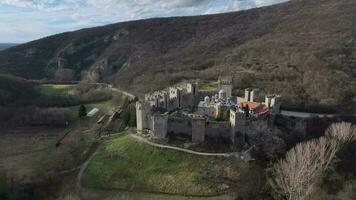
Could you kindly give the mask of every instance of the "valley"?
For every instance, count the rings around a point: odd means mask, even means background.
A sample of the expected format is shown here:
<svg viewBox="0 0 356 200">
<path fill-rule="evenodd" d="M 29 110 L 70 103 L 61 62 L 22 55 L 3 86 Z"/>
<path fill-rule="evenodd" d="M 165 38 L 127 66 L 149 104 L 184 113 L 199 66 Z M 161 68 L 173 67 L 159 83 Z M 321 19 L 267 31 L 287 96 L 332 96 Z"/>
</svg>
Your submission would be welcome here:
<svg viewBox="0 0 356 200">
<path fill-rule="evenodd" d="M 356 0 L 291 0 L 269 6 L 259 7 L 256 0 L 252 9 L 214 14 L 179 17 L 174 12 L 163 18 L 150 18 L 104 25 L 61 33 L 18 45 L 0 44 L 0 200 L 139 200 L 143 199 L 184 200 L 356 200 L 356 25 Z M 27 1 L 16 8 L 19 13 L 36 8 L 36 16 L 51 13 L 53 18 L 47 17 L 51 24 L 72 22 L 77 16 L 69 13 L 104 2 L 81 2 L 80 7 L 67 0 L 65 7 L 55 7 L 63 2 Z M 200 1 L 178 1 L 161 3 L 160 12 L 174 10 L 197 12 L 196 7 L 211 5 Z M 144 14 L 151 2 L 130 1 L 132 6 L 140 6 L 137 12 Z M 4 9 L 15 7 L 0 1 L 0 20 Z M 109 16 L 111 7 L 106 5 L 104 11 Z M 67 21 L 56 18 L 58 12 Z M 237 6 L 231 1 L 227 7 Z M 91 22 L 89 18 L 79 26 Z M 116 1 L 104 1 L 112 5 Z"/>
<path fill-rule="evenodd" d="M 348 113 L 354 110 L 355 86 L 355 28 L 353 24 L 355 17 L 355 2 L 351 0 L 317 0 L 317 3 L 306 0 L 294 0 L 281 4 L 238 12 L 192 17 L 178 17 L 159 19 L 151 19 L 120 23 L 55 35 L 28 43 L 0 52 L 0 73 L 23 77 L 29 79 L 38 79 L 79 80 L 83 79 L 105 81 L 141 97 L 142 94 L 175 84 L 185 80 L 193 80 L 197 78 L 211 80 L 220 75 L 233 75 L 236 79 L 234 85 L 240 89 L 248 87 L 255 87 L 281 94 L 285 97 L 285 105 L 288 109 L 312 112 L 329 112 Z"/>
</svg>

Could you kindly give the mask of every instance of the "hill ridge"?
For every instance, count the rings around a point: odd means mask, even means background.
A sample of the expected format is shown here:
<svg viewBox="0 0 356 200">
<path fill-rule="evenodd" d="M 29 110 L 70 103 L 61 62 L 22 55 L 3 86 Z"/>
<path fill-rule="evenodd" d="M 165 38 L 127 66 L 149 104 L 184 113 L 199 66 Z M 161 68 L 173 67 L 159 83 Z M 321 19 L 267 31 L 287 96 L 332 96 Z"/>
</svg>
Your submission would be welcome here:
<svg viewBox="0 0 356 200">
<path fill-rule="evenodd" d="M 306 109 L 316 106 L 323 107 L 341 107 L 346 110 L 354 109 L 352 100 L 355 96 L 356 80 L 356 27 L 352 25 L 356 18 L 356 2 L 349 0 L 332 1 L 328 0 L 311 1 L 296 0 L 285 3 L 236 12 L 202 16 L 187 17 L 157 18 L 120 23 L 60 34 L 25 44 L 0 52 L 0 73 L 7 73 L 32 79 L 53 78 L 58 68 L 68 68 L 73 70 L 75 79 L 86 79 L 108 81 L 141 97 L 146 92 L 165 87 L 183 80 L 196 79 L 215 79 L 219 75 L 227 74 L 234 75 L 236 88 L 241 89 L 250 86 L 258 86 L 265 92 L 281 93 L 285 97 L 286 105 Z"/>
</svg>

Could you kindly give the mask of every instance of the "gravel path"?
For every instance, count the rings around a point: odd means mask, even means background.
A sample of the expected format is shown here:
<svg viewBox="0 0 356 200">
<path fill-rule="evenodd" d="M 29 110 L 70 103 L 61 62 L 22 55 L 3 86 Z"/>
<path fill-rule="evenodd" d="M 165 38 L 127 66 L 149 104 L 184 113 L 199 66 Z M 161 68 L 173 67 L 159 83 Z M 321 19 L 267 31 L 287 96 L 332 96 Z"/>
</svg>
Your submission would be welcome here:
<svg viewBox="0 0 356 200">
<path fill-rule="evenodd" d="M 235 156 L 239 156 L 240 154 L 239 152 L 223 153 L 215 153 L 199 152 L 187 149 L 171 146 L 160 144 L 159 144 L 149 141 L 146 139 L 140 136 L 133 134 L 129 134 L 129 136 L 141 142 L 143 142 L 151 146 L 157 147 L 160 148 L 170 149 L 179 151 L 196 155 L 205 156 L 215 156 L 226 157 Z"/>
</svg>

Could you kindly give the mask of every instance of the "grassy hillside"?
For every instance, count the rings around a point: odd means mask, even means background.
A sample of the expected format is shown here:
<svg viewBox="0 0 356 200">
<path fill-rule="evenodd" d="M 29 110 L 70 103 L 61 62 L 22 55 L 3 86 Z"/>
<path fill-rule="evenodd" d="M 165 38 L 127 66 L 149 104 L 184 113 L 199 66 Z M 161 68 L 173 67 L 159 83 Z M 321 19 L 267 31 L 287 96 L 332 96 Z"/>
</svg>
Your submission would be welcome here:
<svg viewBox="0 0 356 200">
<path fill-rule="evenodd" d="M 73 69 L 77 80 L 83 76 L 82 70 L 89 70 L 94 72 L 102 79 L 110 81 L 140 96 L 145 92 L 179 82 L 184 79 L 212 79 L 221 74 L 231 74 L 235 76 L 235 85 L 239 88 L 258 85 L 265 92 L 274 92 L 283 94 L 287 106 L 292 108 L 321 110 L 330 108 L 350 112 L 355 109 L 352 100 L 356 94 L 356 50 L 356 28 L 354 24 L 356 17 L 356 2 L 352 0 L 293 0 L 287 3 L 244 11 L 223 14 L 191 17 L 181 17 L 143 20 L 116 24 L 61 34 L 28 43 L 0 52 L 0 73 L 8 73 L 29 78 L 53 78 L 56 70 L 60 67 Z M 93 72 L 89 75 L 93 79 Z"/>
<path fill-rule="evenodd" d="M 109 139 L 103 142 L 96 152 L 94 157 L 90 162 L 83 176 L 82 182 L 85 187 L 105 189 L 118 189 L 139 192 L 151 192 L 175 194 L 186 195 L 214 195 L 234 191 L 237 187 L 241 195 L 246 194 L 246 188 L 250 191 L 259 187 L 258 171 L 247 164 L 233 159 L 198 156 L 170 150 L 156 148 L 137 141 L 127 135 L 121 135 Z M 255 187 L 248 188 L 250 184 L 255 184 Z M 250 181 L 244 180 L 248 177 Z M 254 195 L 258 196 L 258 191 Z M 250 176 L 253 171 L 254 175 Z"/>
</svg>

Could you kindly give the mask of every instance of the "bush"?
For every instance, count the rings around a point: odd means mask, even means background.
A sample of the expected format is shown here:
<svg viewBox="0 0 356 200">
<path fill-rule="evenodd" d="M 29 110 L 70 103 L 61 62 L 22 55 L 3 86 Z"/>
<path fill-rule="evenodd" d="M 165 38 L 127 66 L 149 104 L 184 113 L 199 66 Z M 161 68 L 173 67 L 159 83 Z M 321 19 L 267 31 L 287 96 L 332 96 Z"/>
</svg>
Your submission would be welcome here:
<svg viewBox="0 0 356 200">
<path fill-rule="evenodd" d="M 124 126 L 127 127 L 125 126 L 135 127 L 136 125 L 136 115 L 135 100 L 131 100 L 131 101 L 127 98 L 125 98 L 123 104 L 123 118 Z"/>
<path fill-rule="evenodd" d="M 81 118 L 85 118 L 83 117 L 87 116 L 87 114 L 86 107 L 84 105 L 80 105 L 78 112 L 78 117 Z"/>
</svg>

